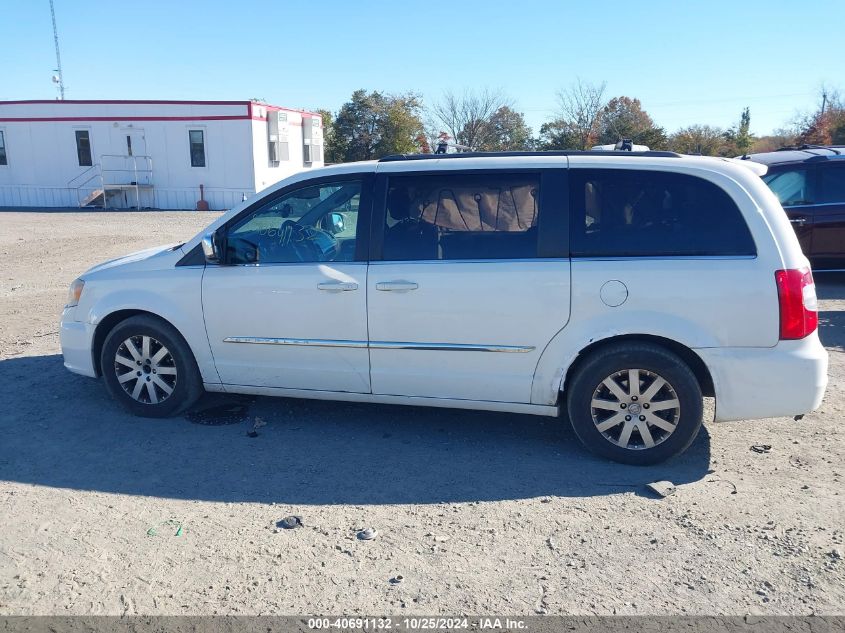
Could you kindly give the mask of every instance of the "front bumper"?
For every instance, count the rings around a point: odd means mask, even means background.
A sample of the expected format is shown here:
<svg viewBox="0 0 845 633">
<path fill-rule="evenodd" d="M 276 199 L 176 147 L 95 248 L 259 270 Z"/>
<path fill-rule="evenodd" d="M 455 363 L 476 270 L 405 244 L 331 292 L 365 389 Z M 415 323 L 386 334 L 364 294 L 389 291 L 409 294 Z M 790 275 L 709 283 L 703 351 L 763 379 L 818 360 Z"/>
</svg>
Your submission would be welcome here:
<svg viewBox="0 0 845 633">
<path fill-rule="evenodd" d="M 828 354 L 819 339 L 817 332 L 803 339 L 794 341 L 780 341 L 774 348 L 709 348 L 696 350 L 709 369 L 714 383 L 716 398 L 715 421 L 724 421 L 801 415 L 813 411 L 820 405 L 828 382 Z"/>
<path fill-rule="evenodd" d="M 62 314 L 60 329 L 60 339 L 65 367 L 72 372 L 89 377 L 97 377 L 93 361 L 92 348 L 94 333 L 94 327 L 89 324 L 73 320 L 76 308 L 65 308 Z"/>
</svg>

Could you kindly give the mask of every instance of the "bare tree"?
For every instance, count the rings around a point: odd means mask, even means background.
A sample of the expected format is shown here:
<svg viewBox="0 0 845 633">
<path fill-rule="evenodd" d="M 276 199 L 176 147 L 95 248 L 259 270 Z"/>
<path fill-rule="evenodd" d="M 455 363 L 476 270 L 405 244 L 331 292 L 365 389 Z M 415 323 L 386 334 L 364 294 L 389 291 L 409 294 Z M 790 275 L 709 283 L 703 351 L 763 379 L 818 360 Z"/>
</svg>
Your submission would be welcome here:
<svg viewBox="0 0 845 633">
<path fill-rule="evenodd" d="M 512 103 L 500 90 L 487 89 L 479 91 L 465 90 L 460 96 L 450 91 L 445 93 L 441 101 L 437 103 L 430 109 L 433 116 L 457 143 L 468 147 L 474 151 L 480 149 L 487 141 L 488 134 L 492 133 L 489 123 L 494 114 L 504 107 L 512 107 Z"/>
<path fill-rule="evenodd" d="M 559 111 L 559 120 L 564 123 L 574 132 L 576 141 L 578 145 L 577 149 L 589 149 L 598 137 L 601 114 L 605 106 L 604 97 L 606 83 L 594 84 L 578 79 L 568 88 L 558 93 Z"/>
</svg>

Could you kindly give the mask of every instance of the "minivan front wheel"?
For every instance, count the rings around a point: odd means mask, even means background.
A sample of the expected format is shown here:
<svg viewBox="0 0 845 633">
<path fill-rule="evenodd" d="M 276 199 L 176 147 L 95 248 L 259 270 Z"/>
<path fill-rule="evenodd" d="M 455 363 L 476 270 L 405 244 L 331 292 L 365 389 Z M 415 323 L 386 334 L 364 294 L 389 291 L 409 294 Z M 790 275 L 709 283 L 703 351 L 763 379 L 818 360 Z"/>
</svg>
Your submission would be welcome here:
<svg viewBox="0 0 845 633">
<path fill-rule="evenodd" d="M 639 465 L 653 464 L 683 452 L 695 438 L 701 427 L 703 415 L 702 393 L 695 375 L 679 357 L 662 347 L 645 343 L 629 343 L 616 345 L 599 350 L 579 367 L 566 388 L 567 407 L 571 423 L 577 436 L 593 452 L 618 462 Z"/>
<path fill-rule="evenodd" d="M 101 353 L 101 369 L 107 388 L 111 395 L 132 413 L 145 417 L 166 417 L 178 414 L 192 405 L 202 393 L 202 384 L 195 360 L 187 343 L 175 328 L 158 318 L 146 315 L 138 315 L 121 322 L 106 336 Z"/>
</svg>

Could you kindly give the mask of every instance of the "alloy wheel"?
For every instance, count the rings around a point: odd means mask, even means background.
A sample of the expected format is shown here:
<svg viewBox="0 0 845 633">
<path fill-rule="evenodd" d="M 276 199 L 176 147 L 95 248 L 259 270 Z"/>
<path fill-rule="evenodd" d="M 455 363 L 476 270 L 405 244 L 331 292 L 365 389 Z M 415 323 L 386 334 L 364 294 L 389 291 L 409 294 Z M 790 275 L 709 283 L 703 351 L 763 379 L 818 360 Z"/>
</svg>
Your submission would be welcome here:
<svg viewBox="0 0 845 633">
<path fill-rule="evenodd" d="M 675 390 L 667 380 L 654 372 L 642 369 L 624 369 L 606 377 L 595 389 L 590 404 L 591 415 L 596 429 L 612 444 L 630 450 L 639 450 L 652 448 L 668 439 L 676 429 L 680 418 L 680 401 Z"/>
<path fill-rule="evenodd" d="M 130 337 L 123 341 L 116 351 L 114 361 L 114 369 L 118 382 L 127 394 L 135 401 L 146 404 L 160 404 L 171 396 L 175 388 L 177 380 L 177 370 L 173 356 L 166 346 L 152 336 L 138 335 Z"/>
</svg>

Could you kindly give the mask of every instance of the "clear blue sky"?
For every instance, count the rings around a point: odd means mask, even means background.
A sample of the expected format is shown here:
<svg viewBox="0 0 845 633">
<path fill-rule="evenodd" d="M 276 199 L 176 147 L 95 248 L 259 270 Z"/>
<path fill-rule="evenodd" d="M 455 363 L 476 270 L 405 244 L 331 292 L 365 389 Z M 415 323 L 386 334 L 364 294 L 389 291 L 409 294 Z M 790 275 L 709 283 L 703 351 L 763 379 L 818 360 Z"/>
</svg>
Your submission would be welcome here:
<svg viewBox="0 0 845 633">
<path fill-rule="evenodd" d="M 693 122 L 724 126 L 735 124 L 744 105 L 751 106 L 753 132 L 763 135 L 816 104 L 821 83 L 845 89 L 845 55 L 840 44 L 845 23 L 845 0 L 580 1 L 526 0 L 507 2 L 488 0 L 351 0 L 231 2 L 219 0 L 55 0 L 67 99 L 245 99 L 258 96 L 281 106 L 337 109 L 356 88 L 393 92 L 416 91 L 428 101 L 437 100 L 445 88 L 459 91 L 466 87 L 500 87 L 514 100 L 535 130 L 556 111 L 556 93 L 578 77 L 595 82 L 607 81 L 607 96 L 637 96 L 656 121 L 670 131 Z M 0 100 L 54 98 L 57 93 L 50 79 L 55 63 L 48 0 L 0 0 Z"/>
</svg>

